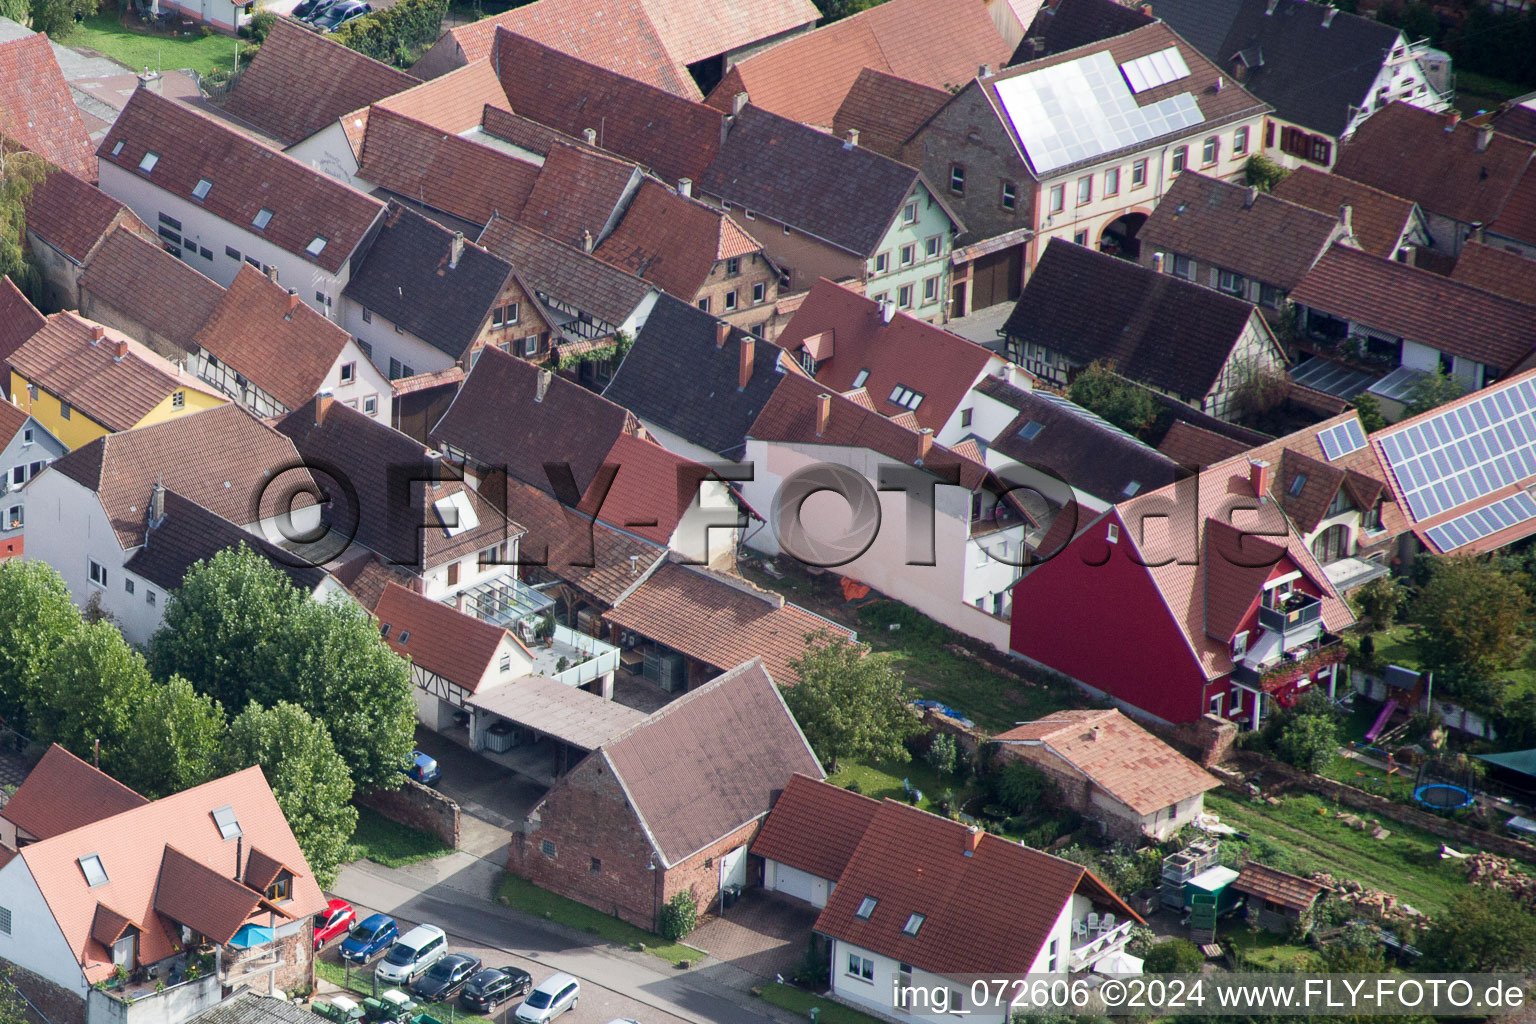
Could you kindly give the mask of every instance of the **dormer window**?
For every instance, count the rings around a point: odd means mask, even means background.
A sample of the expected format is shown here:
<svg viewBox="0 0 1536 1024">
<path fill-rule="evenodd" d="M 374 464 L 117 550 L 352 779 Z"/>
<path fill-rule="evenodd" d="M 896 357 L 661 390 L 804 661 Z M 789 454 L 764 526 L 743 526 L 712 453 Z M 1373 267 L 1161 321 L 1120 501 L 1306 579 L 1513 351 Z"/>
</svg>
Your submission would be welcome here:
<svg viewBox="0 0 1536 1024">
<path fill-rule="evenodd" d="M 871 896 L 864 897 L 856 911 L 855 916 L 863 920 L 869 920 L 878 902 L 877 899 Z"/>
<path fill-rule="evenodd" d="M 91 853 L 79 858 L 78 862 L 90 888 L 94 888 L 106 884 L 109 880 L 98 853 Z"/>
<path fill-rule="evenodd" d="M 151 173 L 157 164 L 159 159 L 159 155 L 151 151 L 147 151 L 141 159 L 138 165 L 138 170 L 145 174 Z"/>
<path fill-rule="evenodd" d="M 273 215 L 273 211 L 263 208 L 258 211 L 253 219 L 252 225 L 255 230 L 264 231 L 268 225 Z"/>
<path fill-rule="evenodd" d="M 903 934 L 910 937 L 915 937 L 925 920 L 925 915 L 917 913 L 912 913 L 903 928 Z"/>
<path fill-rule="evenodd" d="M 243 833 L 232 806 L 227 805 L 212 812 L 212 816 L 224 840 L 240 837 Z"/>
<path fill-rule="evenodd" d="M 205 199 L 211 189 L 212 183 L 209 179 L 203 178 L 198 181 L 192 192 L 192 197 L 197 200 L 201 201 Z"/>
<path fill-rule="evenodd" d="M 267 899 L 275 903 L 285 902 L 291 898 L 292 876 L 284 870 L 267 888 L 265 894 Z"/>
<path fill-rule="evenodd" d="M 322 236 L 317 236 L 311 240 L 306 249 L 306 253 L 314 257 L 318 257 L 325 247 L 327 243 L 327 239 Z"/>
</svg>

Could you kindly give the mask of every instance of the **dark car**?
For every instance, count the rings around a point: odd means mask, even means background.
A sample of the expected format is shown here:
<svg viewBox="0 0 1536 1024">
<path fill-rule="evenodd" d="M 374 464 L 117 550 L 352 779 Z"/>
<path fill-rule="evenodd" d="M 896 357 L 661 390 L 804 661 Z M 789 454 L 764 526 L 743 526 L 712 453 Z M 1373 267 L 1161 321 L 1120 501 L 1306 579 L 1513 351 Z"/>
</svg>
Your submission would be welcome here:
<svg viewBox="0 0 1536 1024">
<path fill-rule="evenodd" d="M 420 1000 L 430 1002 L 446 1002 L 458 994 L 468 980 L 479 972 L 482 964 L 480 958 L 471 955 L 455 953 L 447 955 L 438 961 L 411 985 L 411 992 Z"/>
<path fill-rule="evenodd" d="M 410 764 L 400 770 L 414 781 L 429 786 L 435 785 L 441 777 L 442 771 L 436 759 L 420 751 L 413 751 Z"/>
<path fill-rule="evenodd" d="M 297 20 L 307 22 L 333 4 L 339 0 L 303 0 L 292 10 L 292 17 Z"/>
<path fill-rule="evenodd" d="M 384 953 L 393 943 L 398 936 L 398 926 L 392 918 L 382 914 L 373 914 L 355 926 L 340 946 L 339 953 L 343 960 L 358 964 L 366 964 Z"/>
<path fill-rule="evenodd" d="M 485 1014 L 491 1013 L 502 1003 L 526 994 L 532 987 L 532 979 L 530 973 L 508 965 L 500 968 L 483 970 L 469 978 L 459 998 L 461 1006 L 470 1011 Z"/>
<path fill-rule="evenodd" d="M 372 9 L 371 5 L 360 0 L 340 0 L 309 20 L 311 27 L 322 33 L 334 32 L 347 23 L 371 13 Z"/>
</svg>

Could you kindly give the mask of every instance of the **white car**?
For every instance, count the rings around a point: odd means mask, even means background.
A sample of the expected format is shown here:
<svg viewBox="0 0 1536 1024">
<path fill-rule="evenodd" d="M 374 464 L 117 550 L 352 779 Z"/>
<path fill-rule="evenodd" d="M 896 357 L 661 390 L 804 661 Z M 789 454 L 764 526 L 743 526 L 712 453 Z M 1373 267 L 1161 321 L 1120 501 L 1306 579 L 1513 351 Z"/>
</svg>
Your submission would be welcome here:
<svg viewBox="0 0 1536 1024">
<path fill-rule="evenodd" d="M 515 1013 L 516 1020 L 528 1024 L 545 1024 L 576 1006 L 580 989 L 578 980 L 569 974 L 559 973 L 547 978 L 532 990 Z"/>
<path fill-rule="evenodd" d="M 381 982 L 393 985 L 404 985 L 409 983 L 427 970 L 447 953 L 446 936 L 442 929 L 431 925 L 418 925 L 393 943 L 376 970 L 376 977 Z"/>
</svg>

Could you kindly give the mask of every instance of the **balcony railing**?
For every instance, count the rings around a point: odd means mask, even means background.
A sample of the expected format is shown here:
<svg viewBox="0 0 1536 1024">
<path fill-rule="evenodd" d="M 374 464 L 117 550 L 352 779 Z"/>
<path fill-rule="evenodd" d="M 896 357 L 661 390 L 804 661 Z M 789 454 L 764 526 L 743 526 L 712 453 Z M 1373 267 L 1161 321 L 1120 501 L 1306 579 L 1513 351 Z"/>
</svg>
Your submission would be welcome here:
<svg viewBox="0 0 1536 1024">
<path fill-rule="evenodd" d="M 561 646 L 569 647 L 585 656 L 583 660 L 569 659 L 578 663 L 552 677 L 567 686 L 581 686 L 616 671 L 620 661 L 620 649 L 587 635 L 557 624 L 553 638 L 557 649 Z"/>
<path fill-rule="evenodd" d="M 1087 970 L 1095 963 L 1107 955 L 1123 948 L 1129 937 L 1133 923 L 1130 919 L 1118 923 L 1111 929 L 1101 931 L 1090 937 L 1080 945 L 1072 947 L 1069 952 L 1068 969 L 1072 972 Z"/>
</svg>

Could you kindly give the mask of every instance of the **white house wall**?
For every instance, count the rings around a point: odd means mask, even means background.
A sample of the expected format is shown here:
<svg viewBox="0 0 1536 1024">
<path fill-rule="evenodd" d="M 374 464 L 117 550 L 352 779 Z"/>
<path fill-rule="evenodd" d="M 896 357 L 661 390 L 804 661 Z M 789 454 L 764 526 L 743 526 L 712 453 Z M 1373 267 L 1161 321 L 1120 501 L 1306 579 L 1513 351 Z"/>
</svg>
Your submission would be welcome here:
<svg viewBox="0 0 1536 1024">
<path fill-rule="evenodd" d="M 358 166 L 357 159 L 341 121 L 332 122 L 324 128 L 285 150 L 286 155 L 306 164 L 313 169 L 345 184 L 367 191 L 372 190 L 364 187 L 367 183 L 357 178 Z"/>
<path fill-rule="evenodd" d="M 0 872 L 0 906 L 10 911 L 11 929 L 0 933 L 0 958 L 34 973 L 85 999 L 87 986 L 78 962 L 58 926 L 51 910 L 22 857 L 16 856 Z"/>
<path fill-rule="evenodd" d="M 953 980 L 916 969 L 908 976 L 901 975 L 899 961 L 839 940 L 832 940 L 831 978 L 834 994 L 847 1003 L 876 1012 L 887 1018 L 950 1024 L 958 1020 L 983 1024 L 1007 1024 L 1008 1009 L 973 1010 L 971 997 L 972 991 L 971 979 Z M 938 1012 L 931 1003 L 927 1006 L 914 1005 L 911 1010 L 895 1008 L 898 984 L 902 987 L 910 986 L 926 996 L 940 989 L 960 992 L 964 1002 L 965 1016 Z M 873 962 L 873 979 L 867 981 L 848 972 L 849 954 L 854 953 Z M 995 993 L 997 986 L 992 986 L 990 991 Z"/>
<path fill-rule="evenodd" d="M 338 299 L 339 321 L 352 337 L 363 342 L 371 349 L 368 357 L 379 372 L 387 378 L 392 359 L 410 368 L 417 374 L 434 372 L 451 368 L 457 364 L 453 357 L 414 335 L 399 328 L 386 318 L 375 312 L 370 312 L 368 321 L 364 319 L 364 308 L 350 297 Z"/>
</svg>

